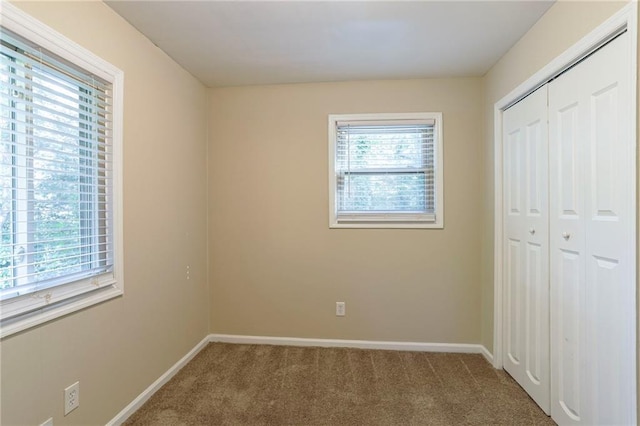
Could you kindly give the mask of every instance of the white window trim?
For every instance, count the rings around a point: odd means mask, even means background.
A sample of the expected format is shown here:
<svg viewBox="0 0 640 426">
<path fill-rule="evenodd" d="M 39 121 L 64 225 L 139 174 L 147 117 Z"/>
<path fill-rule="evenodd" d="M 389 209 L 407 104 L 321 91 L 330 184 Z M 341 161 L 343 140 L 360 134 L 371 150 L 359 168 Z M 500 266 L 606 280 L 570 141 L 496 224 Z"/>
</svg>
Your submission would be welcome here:
<svg viewBox="0 0 640 426">
<path fill-rule="evenodd" d="M 124 72 L 7 2 L 2 1 L 0 9 L 0 21 L 3 27 L 111 83 L 113 108 L 112 114 L 113 194 L 112 206 L 113 210 L 112 224 L 113 228 L 114 263 L 113 272 L 14 298 L 0 302 L 0 316 L 7 319 L 0 324 L 0 338 L 2 338 L 124 294 L 122 186 L 122 140 L 123 118 L 123 94 Z"/>
<path fill-rule="evenodd" d="M 423 228 L 440 229 L 444 228 L 444 199 L 443 192 L 444 184 L 443 161 L 443 136 L 442 113 L 438 112 L 431 112 L 427 113 L 378 113 L 356 114 L 330 114 L 328 120 L 328 150 L 329 200 L 329 228 Z M 366 219 L 361 216 L 354 217 L 353 221 L 343 218 L 338 220 L 336 197 L 337 184 L 335 171 L 336 155 L 336 131 L 338 122 L 350 121 L 354 122 L 387 121 L 415 121 L 417 120 L 424 121 L 431 120 L 435 121 L 436 172 L 435 177 L 436 181 L 435 218 L 430 217 L 427 221 L 417 216 L 409 214 L 391 214 L 369 215 Z"/>
</svg>

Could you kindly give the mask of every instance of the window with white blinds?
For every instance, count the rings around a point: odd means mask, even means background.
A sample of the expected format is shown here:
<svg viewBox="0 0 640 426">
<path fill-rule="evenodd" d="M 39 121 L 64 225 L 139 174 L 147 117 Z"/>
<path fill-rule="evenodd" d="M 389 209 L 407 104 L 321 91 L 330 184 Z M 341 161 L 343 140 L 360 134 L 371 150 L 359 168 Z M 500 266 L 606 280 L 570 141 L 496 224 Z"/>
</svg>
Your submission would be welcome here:
<svg viewBox="0 0 640 426">
<path fill-rule="evenodd" d="M 338 227 L 442 227 L 441 184 L 441 113 L 422 113 L 418 114 L 378 114 L 330 115 L 330 137 L 331 193 L 330 226 Z"/>
<path fill-rule="evenodd" d="M 40 46 L 4 26 L 0 28 L 0 298 L 3 334 L 22 318 L 48 312 L 64 303 L 66 311 L 71 300 L 77 301 L 85 295 L 111 289 L 116 285 L 115 272 L 117 243 L 116 238 L 115 195 L 114 114 L 113 83 Z"/>
</svg>

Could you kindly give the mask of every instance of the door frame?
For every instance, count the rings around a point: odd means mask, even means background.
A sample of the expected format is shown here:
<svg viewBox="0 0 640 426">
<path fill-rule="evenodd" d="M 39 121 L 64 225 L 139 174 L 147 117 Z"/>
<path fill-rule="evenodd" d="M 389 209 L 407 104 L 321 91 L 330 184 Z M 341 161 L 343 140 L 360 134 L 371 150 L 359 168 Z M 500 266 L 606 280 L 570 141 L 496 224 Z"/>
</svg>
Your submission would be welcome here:
<svg viewBox="0 0 640 426">
<path fill-rule="evenodd" d="M 635 143 L 635 159 L 632 170 L 636 178 L 632 185 L 632 202 L 635 207 L 635 213 L 637 219 L 639 213 L 637 195 L 638 170 L 637 95 L 637 43 L 638 39 L 637 24 L 638 6 L 636 2 L 631 2 L 589 33 L 572 46 L 514 89 L 510 93 L 494 104 L 494 277 L 494 324 L 493 367 L 503 369 L 503 331 L 505 308 L 503 277 L 504 260 L 503 255 L 503 166 L 503 144 L 502 139 L 503 111 L 569 68 L 579 62 L 625 29 L 630 33 L 631 81 L 632 101 L 629 128 L 630 134 Z M 634 337 L 637 333 L 638 311 L 637 293 L 638 287 L 638 218 L 636 221 L 636 234 L 632 245 L 636 248 L 636 282 L 634 298 L 636 301 L 634 309 L 636 317 Z M 635 341 L 634 345 L 637 360 L 637 346 Z M 632 373 L 636 376 L 637 366 Z"/>
</svg>

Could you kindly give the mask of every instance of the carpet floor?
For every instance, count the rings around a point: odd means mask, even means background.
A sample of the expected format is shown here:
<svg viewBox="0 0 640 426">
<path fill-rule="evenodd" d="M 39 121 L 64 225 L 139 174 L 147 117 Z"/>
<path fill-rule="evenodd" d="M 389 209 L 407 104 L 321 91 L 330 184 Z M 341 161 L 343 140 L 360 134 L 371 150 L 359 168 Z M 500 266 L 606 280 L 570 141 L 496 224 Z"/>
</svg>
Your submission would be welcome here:
<svg viewBox="0 0 640 426">
<path fill-rule="evenodd" d="M 537 406 L 512 378 L 502 371 L 496 370 L 479 354 L 428 353 L 336 348 L 297 347 L 211 343 L 131 416 L 124 425 L 555 425 Z"/>
</svg>

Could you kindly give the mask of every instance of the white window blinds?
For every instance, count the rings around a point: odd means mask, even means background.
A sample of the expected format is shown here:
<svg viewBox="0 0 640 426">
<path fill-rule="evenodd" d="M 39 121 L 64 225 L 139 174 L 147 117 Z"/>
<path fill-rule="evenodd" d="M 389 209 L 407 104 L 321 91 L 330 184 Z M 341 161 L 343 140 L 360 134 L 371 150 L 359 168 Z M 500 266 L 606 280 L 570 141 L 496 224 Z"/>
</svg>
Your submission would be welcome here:
<svg viewBox="0 0 640 426">
<path fill-rule="evenodd" d="M 0 299 L 4 300 L 109 272 L 113 267 L 112 186 L 111 109 L 110 84 L 3 29 L 1 35 L 0 58 L 0 107 L 0 184 Z M 82 292 L 91 291 L 91 287 L 85 287 Z"/>
<path fill-rule="evenodd" d="M 336 207 L 338 221 L 376 221 L 385 220 L 408 221 L 434 221 L 436 213 L 436 150 L 435 135 L 436 131 L 435 120 L 422 120 L 336 121 L 335 157 Z"/>
</svg>

